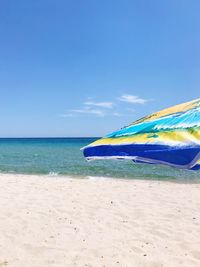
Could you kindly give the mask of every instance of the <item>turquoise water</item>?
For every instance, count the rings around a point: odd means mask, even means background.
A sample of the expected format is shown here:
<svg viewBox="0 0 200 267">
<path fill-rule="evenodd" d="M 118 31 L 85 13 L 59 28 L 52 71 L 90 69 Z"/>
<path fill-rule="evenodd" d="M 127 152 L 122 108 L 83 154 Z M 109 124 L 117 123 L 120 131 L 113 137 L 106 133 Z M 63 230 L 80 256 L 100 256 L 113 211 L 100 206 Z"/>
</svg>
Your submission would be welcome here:
<svg viewBox="0 0 200 267">
<path fill-rule="evenodd" d="M 142 164 L 136 165 L 129 161 L 104 160 L 88 162 L 84 159 L 80 148 L 85 146 L 95 140 L 95 138 L 36 138 L 28 139 L 24 138 L 22 139 L 0 139 L 0 172 L 7 173 L 41 174 L 52 175 L 68 175 L 76 177 L 109 177 L 134 179 L 139 178 L 143 179 L 176 180 L 200 180 L 200 172 L 189 171 L 174 169 L 169 167 L 155 166 Z"/>
</svg>

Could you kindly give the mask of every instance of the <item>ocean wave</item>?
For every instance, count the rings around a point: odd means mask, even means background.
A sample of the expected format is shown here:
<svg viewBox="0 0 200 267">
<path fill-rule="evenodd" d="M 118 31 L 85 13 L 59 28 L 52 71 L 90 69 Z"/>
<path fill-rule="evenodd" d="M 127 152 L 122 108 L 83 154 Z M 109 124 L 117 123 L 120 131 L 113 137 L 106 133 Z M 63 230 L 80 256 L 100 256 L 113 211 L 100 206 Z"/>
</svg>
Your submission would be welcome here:
<svg viewBox="0 0 200 267">
<path fill-rule="evenodd" d="M 112 179 L 116 179 L 112 177 L 98 176 L 86 176 L 87 179 L 92 180 L 99 180 L 99 179 L 103 180 L 107 180 L 110 179 L 108 180 Z"/>
<path fill-rule="evenodd" d="M 48 176 L 58 176 L 59 174 L 59 172 L 52 172 L 54 171 L 50 172 L 49 171 Z"/>
</svg>

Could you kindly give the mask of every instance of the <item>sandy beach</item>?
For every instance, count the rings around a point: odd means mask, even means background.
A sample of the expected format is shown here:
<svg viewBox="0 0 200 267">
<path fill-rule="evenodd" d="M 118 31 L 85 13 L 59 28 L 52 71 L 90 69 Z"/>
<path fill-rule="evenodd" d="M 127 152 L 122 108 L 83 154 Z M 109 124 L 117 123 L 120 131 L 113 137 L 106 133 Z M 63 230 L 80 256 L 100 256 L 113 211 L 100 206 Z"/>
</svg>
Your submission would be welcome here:
<svg viewBox="0 0 200 267">
<path fill-rule="evenodd" d="M 131 180 L 97 179 L 75 179 L 63 177 L 59 178 L 54 177 L 6 174 L 0 174 L 0 266 L 46 267 L 51 266 L 62 267 L 67 266 L 107 267 L 116 266 L 127 267 L 142 266 L 151 267 L 200 266 L 200 184 L 181 184 L 169 182 Z"/>
</svg>

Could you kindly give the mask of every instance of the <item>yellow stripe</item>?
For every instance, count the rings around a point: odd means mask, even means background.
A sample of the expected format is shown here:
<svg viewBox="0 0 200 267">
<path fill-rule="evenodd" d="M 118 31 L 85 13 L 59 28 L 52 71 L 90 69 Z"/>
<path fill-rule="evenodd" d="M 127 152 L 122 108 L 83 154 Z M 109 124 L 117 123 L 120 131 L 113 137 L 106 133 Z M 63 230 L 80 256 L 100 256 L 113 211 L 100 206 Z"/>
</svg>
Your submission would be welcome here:
<svg viewBox="0 0 200 267">
<path fill-rule="evenodd" d="M 165 144 L 174 142 L 177 143 L 191 143 L 191 142 L 200 144 L 200 127 L 199 130 L 192 130 L 188 129 L 172 131 L 166 131 L 160 132 L 153 134 L 155 133 L 146 134 L 148 133 L 142 134 L 137 134 L 130 136 L 125 137 L 105 138 L 100 139 L 91 144 L 91 146 L 102 145 L 110 145 L 131 144 L 136 144 L 134 143 L 145 144 L 161 143 Z"/>
<path fill-rule="evenodd" d="M 132 125 L 147 121 L 151 121 L 152 120 L 157 119 L 164 116 L 181 112 L 185 112 L 193 108 L 200 106 L 200 98 L 197 99 L 189 102 L 188 102 L 171 107 L 152 114 L 136 121 L 130 124 L 129 126 Z"/>
</svg>

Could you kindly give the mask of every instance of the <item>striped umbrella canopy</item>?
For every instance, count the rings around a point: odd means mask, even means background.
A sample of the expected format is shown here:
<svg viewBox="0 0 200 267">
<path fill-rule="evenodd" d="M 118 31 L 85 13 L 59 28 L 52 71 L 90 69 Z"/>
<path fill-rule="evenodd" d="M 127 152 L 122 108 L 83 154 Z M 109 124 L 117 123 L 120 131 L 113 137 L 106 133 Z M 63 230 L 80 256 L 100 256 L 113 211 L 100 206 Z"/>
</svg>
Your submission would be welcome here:
<svg viewBox="0 0 200 267">
<path fill-rule="evenodd" d="M 198 99 L 169 108 L 163 110 L 152 114 L 134 122 L 129 125 L 102 138 L 83 148 L 84 155 L 87 160 L 100 159 L 128 159 L 138 163 L 162 164 L 183 169 L 191 169 L 195 170 L 200 169 L 200 97 Z"/>
</svg>

